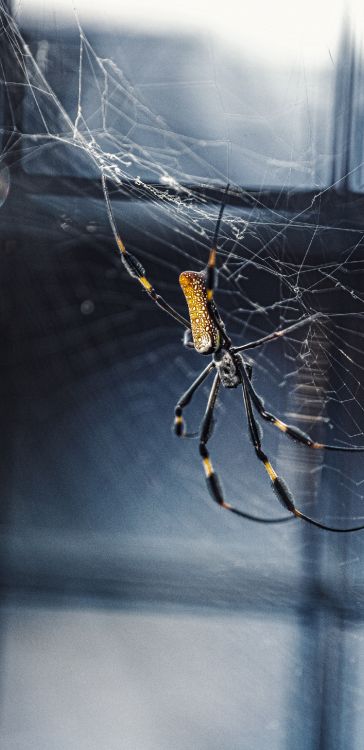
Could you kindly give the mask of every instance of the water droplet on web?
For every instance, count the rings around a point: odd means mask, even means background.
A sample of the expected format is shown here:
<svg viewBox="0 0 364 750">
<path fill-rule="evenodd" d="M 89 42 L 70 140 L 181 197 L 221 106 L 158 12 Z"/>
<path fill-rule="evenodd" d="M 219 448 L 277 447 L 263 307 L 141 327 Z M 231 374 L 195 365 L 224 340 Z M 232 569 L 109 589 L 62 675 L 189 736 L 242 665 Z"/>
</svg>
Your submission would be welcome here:
<svg viewBox="0 0 364 750">
<path fill-rule="evenodd" d="M 72 222 L 69 216 L 68 216 L 64 213 L 62 214 L 61 215 L 61 219 L 60 226 L 63 231 L 69 231 L 71 230 Z"/>
<path fill-rule="evenodd" d="M 81 303 L 80 308 L 82 314 L 85 315 L 89 315 L 93 313 L 95 308 L 94 302 L 90 299 L 86 299 Z"/>
</svg>

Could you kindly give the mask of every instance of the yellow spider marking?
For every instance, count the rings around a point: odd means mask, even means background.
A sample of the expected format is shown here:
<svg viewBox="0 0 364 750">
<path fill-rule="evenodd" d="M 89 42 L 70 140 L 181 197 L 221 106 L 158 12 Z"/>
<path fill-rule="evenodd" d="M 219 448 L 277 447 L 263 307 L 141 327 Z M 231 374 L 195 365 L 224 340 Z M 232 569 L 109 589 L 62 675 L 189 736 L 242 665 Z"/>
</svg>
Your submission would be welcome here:
<svg viewBox="0 0 364 750">
<path fill-rule="evenodd" d="M 324 444 L 318 443 L 313 443 L 312 446 L 313 448 L 318 449 L 323 449 L 325 447 Z"/>
<path fill-rule="evenodd" d="M 213 289 L 212 291 L 211 289 L 207 291 L 207 300 L 210 301 L 212 300 L 213 296 Z"/>
<path fill-rule="evenodd" d="M 126 253 L 126 249 L 124 244 L 120 237 L 118 237 L 117 240 L 117 244 L 119 249 L 122 254 L 124 254 Z"/>
<path fill-rule="evenodd" d="M 183 418 L 182 416 L 178 416 L 176 417 L 175 418 L 175 424 L 181 424 L 183 422 Z"/>
<path fill-rule="evenodd" d="M 279 428 L 282 432 L 286 432 L 287 430 L 287 425 L 280 420 L 278 419 L 277 418 L 274 422 L 274 425 Z"/>
<path fill-rule="evenodd" d="M 215 266 L 216 260 L 216 248 L 212 248 L 209 259 L 208 265 L 211 267 Z"/>
<path fill-rule="evenodd" d="M 268 473 L 270 478 L 273 482 L 277 479 L 277 475 L 270 463 L 271 462 L 267 461 L 263 463 Z"/>
<path fill-rule="evenodd" d="M 146 290 L 149 291 L 152 289 L 152 286 L 146 277 L 142 276 L 137 280 L 139 280 Z"/>
<path fill-rule="evenodd" d="M 204 458 L 203 461 L 205 472 L 207 477 L 211 476 L 212 472 L 213 474 L 213 469 L 212 464 L 209 458 Z"/>
</svg>

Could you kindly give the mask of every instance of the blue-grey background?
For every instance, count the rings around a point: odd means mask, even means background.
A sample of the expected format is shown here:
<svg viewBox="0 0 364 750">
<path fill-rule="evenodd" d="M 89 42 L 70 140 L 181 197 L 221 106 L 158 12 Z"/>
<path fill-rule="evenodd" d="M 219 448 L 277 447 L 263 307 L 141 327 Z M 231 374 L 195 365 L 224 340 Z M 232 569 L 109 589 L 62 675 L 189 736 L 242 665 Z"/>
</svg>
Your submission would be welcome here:
<svg viewBox="0 0 364 750">
<path fill-rule="evenodd" d="M 10 191 L 1 209 L 2 359 L 2 459 L 0 687 L 1 745 L 8 750 L 138 749 L 181 748 L 361 748 L 363 729 L 363 535 L 329 535 L 299 523 L 268 527 L 242 522 L 213 505 L 207 494 L 195 440 L 178 441 L 171 432 L 175 402 L 204 365 L 200 357 L 181 348 L 181 330 L 149 301 L 117 261 L 96 171 L 85 156 L 62 143 L 48 145 L 25 136 L 7 140 L 14 122 L 21 133 L 42 133 L 30 88 L 18 85 L 13 48 L 4 46 L 4 66 L 10 86 L 3 90 L 4 163 L 10 167 Z M 149 109 L 148 117 L 119 97 L 126 87 L 111 93 L 108 129 L 122 135 L 140 157 L 129 176 L 154 181 L 161 166 L 197 189 L 206 181 L 223 185 L 227 178 L 260 198 L 252 207 L 246 195 L 227 206 L 223 231 L 225 258 L 232 247 L 244 272 L 237 284 L 222 272 L 219 301 L 231 331 L 239 340 L 270 331 L 282 321 L 274 303 L 288 296 L 281 277 L 264 271 L 271 256 L 287 264 L 295 260 L 320 269 L 326 262 L 344 263 L 345 285 L 356 290 L 358 299 L 322 290 L 319 301 L 330 312 L 361 311 L 361 235 L 363 228 L 361 185 L 360 91 L 361 69 L 346 28 L 334 62 L 310 72 L 312 86 L 301 84 L 313 99 L 298 97 L 303 70 L 271 70 L 249 59 L 248 73 L 200 39 L 89 31 L 96 54 L 113 58 Z M 297 356 L 303 330 L 287 350 L 283 341 L 256 354 L 256 385 L 271 408 L 283 416 L 295 410 L 305 430 L 322 412 L 322 403 L 309 395 L 314 380 L 323 399 L 327 390 L 336 394 L 327 407 L 339 438 L 352 436 L 353 413 L 362 438 L 361 389 L 350 409 L 342 383 L 361 376 L 360 315 L 349 330 L 356 350 L 355 372 L 344 372 L 337 346 L 337 370 L 324 366 L 320 333 L 310 341 L 312 357 L 305 366 Z M 168 300 L 185 312 L 177 275 L 187 267 L 202 268 L 219 203 L 207 200 L 205 218 L 188 228 L 187 214 L 132 194 L 114 193 L 115 213 L 124 238 Z M 317 517 L 350 525 L 362 512 L 362 458 L 312 454 L 265 427 L 265 448 L 295 493 L 298 505 Z M 282 513 L 248 441 L 239 391 L 223 393 L 211 449 L 229 499 L 262 516 Z M 72 120 L 77 108 L 79 38 L 77 28 L 48 27 L 39 20 L 24 24 L 25 38 Z M 100 124 L 94 76 L 84 77 L 86 123 L 96 132 Z M 206 385 L 188 410 L 192 429 L 197 429 L 209 393 Z M 255 225 L 239 245 L 228 229 L 244 219 Z M 245 266 L 246 257 L 261 241 L 268 261 Z M 58 133 L 57 110 L 45 95 L 47 122 Z M 316 435 L 332 438 L 319 421 Z M 151 127 L 150 111 L 164 119 Z M 242 330 L 246 309 L 252 324 Z M 288 224 L 303 211 L 303 222 Z M 307 210 L 321 189 L 325 194 Z M 300 313 L 299 297 L 291 305 Z M 212 86 L 211 59 L 216 75 Z"/>
</svg>

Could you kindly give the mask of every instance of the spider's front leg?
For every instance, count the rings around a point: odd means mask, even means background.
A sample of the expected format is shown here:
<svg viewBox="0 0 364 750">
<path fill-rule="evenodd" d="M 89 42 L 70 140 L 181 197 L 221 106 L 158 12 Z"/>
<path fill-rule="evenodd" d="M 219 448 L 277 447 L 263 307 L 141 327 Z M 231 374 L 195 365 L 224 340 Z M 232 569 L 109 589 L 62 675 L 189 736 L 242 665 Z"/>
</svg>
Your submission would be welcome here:
<svg viewBox="0 0 364 750">
<path fill-rule="evenodd" d="M 115 220 L 107 187 L 106 178 L 102 173 L 102 184 L 109 220 L 120 255 L 121 260 L 123 264 L 130 276 L 138 281 L 147 293 L 150 299 L 175 320 L 188 329 L 190 324 L 186 319 L 182 316 L 156 291 L 151 283 L 148 279 L 145 271 L 140 261 L 127 250 L 123 241 L 117 229 Z"/>
<path fill-rule="evenodd" d="M 213 241 L 205 271 L 206 293 L 206 302 L 207 308 L 210 318 L 214 320 L 215 325 L 220 333 L 221 340 L 224 346 L 231 347 L 231 341 L 226 331 L 224 323 L 214 302 L 214 293 L 217 286 L 218 278 L 218 271 L 216 267 L 217 254 L 218 250 L 218 241 L 221 222 L 229 190 L 229 182 L 225 189 L 215 229 Z"/>
</svg>

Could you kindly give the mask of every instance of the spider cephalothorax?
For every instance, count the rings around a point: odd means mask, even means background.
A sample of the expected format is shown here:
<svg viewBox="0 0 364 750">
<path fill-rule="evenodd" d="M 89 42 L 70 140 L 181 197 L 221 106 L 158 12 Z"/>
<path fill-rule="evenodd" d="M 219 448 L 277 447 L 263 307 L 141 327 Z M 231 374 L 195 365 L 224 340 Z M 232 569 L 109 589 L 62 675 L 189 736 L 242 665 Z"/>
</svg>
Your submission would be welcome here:
<svg viewBox="0 0 364 750">
<path fill-rule="evenodd" d="M 199 432 L 199 447 L 209 490 L 214 501 L 220 506 L 241 517 L 265 523 L 279 523 L 296 517 L 327 531 L 348 532 L 364 529 L 364 525 L 345 529 L 328 526 L 307 516 L 297 509 L 285 483 L 277 474 L 262 447 L 262 434 L 254 413 L 277 428 L 288 437 L 310 448 L 340 451 L 364 451 L 362 447 L 347 447 L 317 443 L 296 427 L 288 425 L 266 410 L 263 401 L 252 384 L 253 364 L 245 360 L 241 352 L 253 349 L 276 340 L 322 316 L 318 313 L 302 318 L 286 328 L 280 329 L 251 342 L 233 347 L 213 298 L 216 285 L 216 261 L 219 230 L 229 186 L 226 188 L 216 224 L 213 242 L 206 268 L 202 271 L 187 271 L 180 274 L 180 283 L 188 305 L 189 321 L 185 318 L 158 294 L 148 279 L 140 262 L 128 252 L 117 230 L 104 175 L 102 183 L 110 222 L 124 267 L 133 278 L 137 279 L 145 291 L 154 302 L 185 328 L 184 343 L 186 347 L 195 349 L 198 354 L 212 355 L 212 359 L 179 400 L 175 408 L 174 431 L 178 437 L 192 437 L 186 432 L 183 412 L 200 386 L 214 370 L 215 375 L 208 400 L 206 411 Z M 207 445 L 212 434 L 213 416 L 220 385 L 230 389 L 241 386 L 248 427 L 248 433 L 257 458 L 263 465 L 280 502 L 290 515 L 284 518 L 270 519 L 259 518 L 239 509 L 225 501 L 223 491 L 211 461 Z"/>
<path fill-rule="evenodd" d="M 235 388 L 242 383 L 235 356 L 228 350 L 222 349 L 214 354 L 214 362 L 222 385 L 226 388 Z"/>
</svg>

